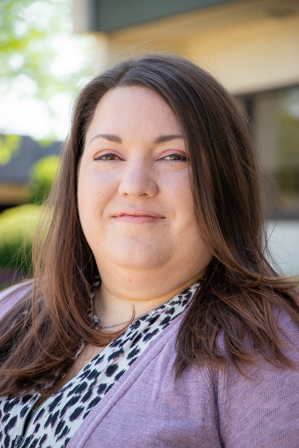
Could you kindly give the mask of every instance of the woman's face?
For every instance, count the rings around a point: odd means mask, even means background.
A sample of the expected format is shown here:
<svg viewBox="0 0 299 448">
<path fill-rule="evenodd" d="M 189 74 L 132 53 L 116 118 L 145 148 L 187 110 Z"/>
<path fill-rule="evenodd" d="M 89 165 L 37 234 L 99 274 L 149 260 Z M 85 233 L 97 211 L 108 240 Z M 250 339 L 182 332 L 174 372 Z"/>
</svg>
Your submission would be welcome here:
<svg viewBox="0 0 299 448">
<path fill-rule="evenodd" d="M 101 275 L 107 269 L 122 269 L 134 271 L 151 271 L 156 270 L 173 275 L 192 278 L 206 266 L 211 256 L 210 252 L 200 236 L 194 210 L 188 163 L 188 152 L 180 124 L 172 111 L 162 98 L 148 88 L 136 86 L 116 88 L 107 92 L 97 105 L 93 119 L 88 130 L 78 176 L 78 203 L 80 219 L 84 233 L 94 255 Z"/>
</svg>

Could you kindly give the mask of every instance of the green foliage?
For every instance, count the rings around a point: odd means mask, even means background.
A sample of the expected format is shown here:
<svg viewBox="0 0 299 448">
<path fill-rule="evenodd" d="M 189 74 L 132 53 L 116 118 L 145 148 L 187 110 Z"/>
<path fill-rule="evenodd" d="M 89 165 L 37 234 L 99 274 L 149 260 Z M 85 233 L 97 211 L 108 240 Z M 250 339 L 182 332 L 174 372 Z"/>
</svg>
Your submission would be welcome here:
<svg viewBox="0 0 299 448">
<path fill-rule="evenodd" d="M 8 163 L 13 155 L 16 155 L 17 152 L 20 148 L 22 143 L 22 139 L 20 136 L 14 135 L 0 135 L 0 165 L 4 165 Z"/>
<path fill-rule="evenodd" d="M 50 136 L 46 137 L 42 138 L 44 139 L 40 139 L 36 141 L 39 145 L 39 146 L 47 148 L 45 147 L 47 147 L 56 142 L 56 141 L 53 137 L 49 137 Z"/>
<path fill-rule="evenodd" d="M 0 215 L 0 266 L 4 267 L 9 266 L 23 272 L 30 272 L 32 259 L 31 253 L 32 247 L 32 242 L 41 210 L 40 206 L 32 204 L 27 204 L 3 211 Z"/>
<path fill-rule="evenodd" d="M 92 68 L 92 58 L 87 59 L 80 69 L 56 76 L 52 69 L 55 64 L 57 55 L 57 38 L 62 37 L 67 37 L 79 45 L 86 54 L 91 53 L 95 40 L 90 36 L 79 36 L 74 34 L 72 28 L 72 0 L 0 0 L 0 76 L 2 90 L 10 89 L 24 84 L 29 91 L 23 91 L 24 95 L 34 96 L 45 101 L 49 100 L 56 94 L 63 92 L 74 92 L 78 86 L 78 82 L 90 75 Z"/>
<path fill-rule="evenodd" d="M 60 161 L 59 156 L 53 155 L 51 156 L 47 156 L 41 159 L 34 164 L 31 170 L 29 185 L 29 201 L 33 203 L 41 204 L 47 197 L 50 191 L 51 187 L 59 166 Z"/>
<path fill-rule="evenodd" d="M 26 274 L 31 272 L 32 258 L 32 244 L 36 228 L 41 211 L 40 203 L 46 198 L 49 193 L 59 165 L 59 156 L 54 155 L 43 158 L 36 162 L 32 169 L 31 174 L 29 187 L 30 191 L 30 200 L 36 204 L 29 204 L 16 207 L 3 211 L 0 215 L 0 267 L 6 267 L 8 266 Z"/>
</svg>

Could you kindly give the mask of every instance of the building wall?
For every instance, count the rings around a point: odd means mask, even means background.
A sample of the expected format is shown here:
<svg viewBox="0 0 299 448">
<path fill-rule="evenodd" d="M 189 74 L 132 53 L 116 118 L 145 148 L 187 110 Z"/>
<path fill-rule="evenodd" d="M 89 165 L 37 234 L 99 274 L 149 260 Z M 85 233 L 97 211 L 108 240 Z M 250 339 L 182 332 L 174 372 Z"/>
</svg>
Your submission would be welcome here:
<svg viewBox="0 0 299 448">
<path fill-rule="evenodd" d="M 199 35 L 185 42 L 187 56 L 208 68 L 233 94 L 241 94 L 284 86 L 299 83 L 299 16 L 282 18 L 264 17 L 246 24 L 237 24 L 228 28 Z"/>
<path fill-rule="evenodd" d="M 3 165 L 0 165 L 0 212 L 6 208 L 18 205 L 24 203 L 28 200 L 28 183 L 32 167 L 38 160 L 46 156 L 57 154 L 60 152 L 61 146 L 61 142 L 50 143 L 43 146 L 28 136 L 20 136 L 20 145 L 17 151 L 14 153 L 9 161 Z"/>
<path fill-rule="evenodd" d="M 97 69 L 101 69 L 121 58 L 125 58 L 132 54 L 154 50 L 171 51 L 190 58 L 211 72 L 234 94 L 241 94 L 290 85 L 299 84 L 299 2 L 290 0 L 254 1 L 235 2 L 179 15 L 106 34 L 97 33 Z"/>
</svg>

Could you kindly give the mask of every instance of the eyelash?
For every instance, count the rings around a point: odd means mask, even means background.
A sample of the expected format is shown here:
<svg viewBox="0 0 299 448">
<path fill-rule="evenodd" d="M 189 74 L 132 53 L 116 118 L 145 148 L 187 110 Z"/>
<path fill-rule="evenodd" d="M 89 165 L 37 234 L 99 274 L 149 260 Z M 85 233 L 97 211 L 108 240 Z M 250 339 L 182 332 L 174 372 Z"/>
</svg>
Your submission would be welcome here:
<svg viewBox="0 0 299 448">
<path fill-rule="evenodd" d="M 187 157 L 177 153 L 172 153 L 174 154 L 170 154 L 158 160 L 162 160 L 177 161 L 186 161 L 188 160 Z M 168 158 L 170 159 L 167 159 Z"/>
<path fill-rule="evenodd" d="M 100 156 L 94 158 L 95 161 L 99 160 L 106 161 L 110 161 L 119 159 L 120 160 L 124 160 L 120 158 L 120 157 L 113 153 L 107 153 Z"/>
<path fill-rule="evenodd" d="M 163 161 L 165 160 L 177 162 L 175 161 L 187 161 L 188 159 L 187 157 L 177 153 L 173 153 L 161 158 L 162 159 L 158 159 L 158 161 Z M 107 153 L 100 156 L 94 158 L 95 161 L 99 160 L 106 161 L 123 160 L 122 158 L 113 153 Z"/>
</svg>

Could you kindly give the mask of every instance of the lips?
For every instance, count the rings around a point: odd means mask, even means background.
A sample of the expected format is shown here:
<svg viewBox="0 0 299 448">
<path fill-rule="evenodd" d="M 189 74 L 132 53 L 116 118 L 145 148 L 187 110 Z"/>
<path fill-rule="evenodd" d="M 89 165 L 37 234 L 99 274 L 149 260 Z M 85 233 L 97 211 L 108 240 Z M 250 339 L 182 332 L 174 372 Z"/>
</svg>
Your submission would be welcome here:
<svg viewBox="0 0 299 448">
<path fill-rule="evenodd" d="M 113 216 L 115 217 L 128 216 L 132 216 L 139 217 L 144 216 L 156 218 L 161 218 L 163 217 L 159 214 L 145 209 L 135 209 L 131 210 L 123 210 L 118 212 Z"/>
<path fill-rule="evenodd" d="M 123 222 L 139 223 L 156 222 L 164 218 L 163 216 L 155 212 L 149 210 L 143 209 L 131 209 L 127 210 L 122 210 L 118 212 L 114 215 L 111 217 L 118 221 Z"/>
</svg>

